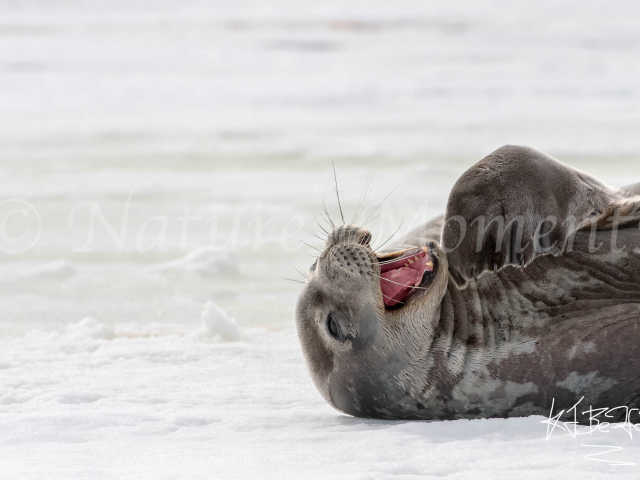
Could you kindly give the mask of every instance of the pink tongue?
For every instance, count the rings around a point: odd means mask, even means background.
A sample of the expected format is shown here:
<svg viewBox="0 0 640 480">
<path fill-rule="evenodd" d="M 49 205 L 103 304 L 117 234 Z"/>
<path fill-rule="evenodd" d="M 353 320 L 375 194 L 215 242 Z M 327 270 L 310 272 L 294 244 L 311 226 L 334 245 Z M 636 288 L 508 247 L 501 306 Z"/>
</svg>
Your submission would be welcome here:
<svg viewBox="0 0 640 480">
<path fill-rule="evenodd" d="M 386 306 L 394 306 L 401 302 L 413 288 L 421 279 L 422 272 L 413 268 L 405 267 L 382 273 L 381 277 L 386 280 L 381 280 L 381 290 L 384 297 L 384 302 Z"/>
<path fill-rule="evenodd" d="M 431 260 L 431 256 L 422 249 L 417 249 L 412 252 L 407 252 L 395 261 L 384 263 L 381 266 L 381 281 L 380 281 L 384 304 L 387 306 L 394 306 L 402 302 L 406 297 L 421 280 L 424 272 L 433 270 L 433 265 L 427 265 Z"/>
</svg>

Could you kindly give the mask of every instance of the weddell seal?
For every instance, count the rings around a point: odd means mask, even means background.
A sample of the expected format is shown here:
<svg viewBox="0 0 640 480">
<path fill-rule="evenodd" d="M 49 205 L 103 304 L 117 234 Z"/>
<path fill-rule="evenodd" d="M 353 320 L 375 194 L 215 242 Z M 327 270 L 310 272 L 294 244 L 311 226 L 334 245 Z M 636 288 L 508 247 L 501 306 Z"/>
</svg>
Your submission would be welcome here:
<svg viewBox="0 0 640 480">
<path fill-rule="evenodd" d="M 548 415 L 553 407 L 584 424 L 589 418 L 588 407 L 608 409 L 606 422 L 625 420 L 628 411 L 640 405 L 640 183 L 616 190 L 529 147 L 503 146 L 463 173 L 450 193 L 445 214 L 423 224 L 381 252 L 372 251 L 369 231 L 346 223 L 329 231 L 325 247 L 310 270 L 296 307 L 296 327 L 309 372 L 321 395 L 338 410 L 359 417 L 387 419 L 450 419 Z"/>
</svg>

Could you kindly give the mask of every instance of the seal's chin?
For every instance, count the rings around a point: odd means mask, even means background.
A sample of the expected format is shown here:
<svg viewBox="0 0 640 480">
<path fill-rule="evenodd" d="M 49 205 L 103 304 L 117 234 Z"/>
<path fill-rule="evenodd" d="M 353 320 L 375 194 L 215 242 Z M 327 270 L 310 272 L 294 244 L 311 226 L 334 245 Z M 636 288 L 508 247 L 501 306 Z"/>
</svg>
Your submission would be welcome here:
<svg viewBox="0 0 640 480">
<path fill-rule="evenodd" d="M 427 290 L 435 277 L 437 266 L 437 259 L 430 254 L 429 248 L 424 247 L 391 253 L 378 256 L 381 271 L 380 280 L 380 285 L 385 307 L 396 307 L 404 304 L 405 300 L 415 292 Z"/>
</svg>

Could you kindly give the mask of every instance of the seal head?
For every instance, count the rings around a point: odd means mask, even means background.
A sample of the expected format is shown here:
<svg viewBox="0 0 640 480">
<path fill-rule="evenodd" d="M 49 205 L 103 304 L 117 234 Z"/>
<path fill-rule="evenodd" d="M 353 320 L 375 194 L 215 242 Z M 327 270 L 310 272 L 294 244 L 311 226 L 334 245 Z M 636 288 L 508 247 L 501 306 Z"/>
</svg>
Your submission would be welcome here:
<svg viewBox="0 0 640 480">
<path fill-rule="evenodd" d="M 297 329 L 307 365 L 316 386 L 327 401 L 336 408 L 351 415 L 384 418 L 396 418 L 388 406 L 398 399 L 406 396 L 406 388 L 399 379 L 412 368 L 412 349 L 398 348 L 399 345 L 417 342 L 425 346 L 437 322 L 437 308 L 446 289 L 447 268 L 441 265 L 442 257 L 435 242 L 398 251 L 376 254 L 370 246 L 371 233 L 354 225 L 342 225 L 329 234 L 324 250 L 310 269 L 305 287 L 299 298 L 296 310 Z M 398 355 L 397 351 L 405 351 L 407 355 Z"/>
</svg>

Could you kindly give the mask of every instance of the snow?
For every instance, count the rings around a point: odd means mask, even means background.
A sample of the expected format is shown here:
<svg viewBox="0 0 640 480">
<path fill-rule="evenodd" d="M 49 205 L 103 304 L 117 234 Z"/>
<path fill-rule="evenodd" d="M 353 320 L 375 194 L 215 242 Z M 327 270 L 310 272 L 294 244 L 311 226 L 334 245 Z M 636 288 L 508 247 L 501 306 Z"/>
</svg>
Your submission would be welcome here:
<svg viewBox="0 0 640 480">
<path fill-rule="evenodd" d="M 636 463 L 640 450 L 637 440 L 628 440 L 625 432 L 595 434 L 583 440 L 558 429 L 547 441 L 543 416 L 518 419 L 439 422 L 385 422 L 353 418 L 337 413 L 321 399 L 307 377 L 294 334 L 289 330 L 270 332 L 259 329 L 246 329 L 239 343 L 192 335 L 187 329 L 134 325 L 116 326 L 114 338 L 96 319 L 83 319 L 60 334 L 34 330 L 26 336 L 2 341 L 0 361 L 4 390 L 0 398 L 0 422 L 3 478 L 300 478 L 386 478 L 443 477 L 476 479 L 491 478 L 637 478 L 637 466 L 613 466 L 583 458 L 595 450 L 581 444 L 619 445 L 625 449 L 609 455 L 609 459 Z"/>
<path fill-rule="evenodd" d="M 637 478 L 638 466 L 606 463 L 640 463 L 638 440 L 620 429 L 577 437 L 557 428 L 548 440 L 545 418 L 443 422 L 385 422 L 351 418 L 332 409 L 316 391 L 304 367 L 293 321 L 298 282 L 313 258 L 320 243 L 310 232 L 323 200 L 336 219 L 332 166 L 335 162 L 344 211 L 353 215 L 368 178 L 374 177 L 360 219 L 384 213 L 369 225 L 378 244 L 400 227 L 398 235 L 444 210 L 448 193 L 460 172 L 505 142 L 529 144 L 617 186 L 640 180 L 640 122 L 639 3 L 629 1 L 449 2 L 421 1 L 157 0 L 0 0 L 0 223 L 13 209 L 21 213 L 0 224 L 0 478 L 417 478 Z M 582 445 L 612 445 L 624 450 L 587 458 L 599 448 Z"/>
<path fill-rule="evenodd" d="M 202 245 L 189 253 L 182 258 L 157 266 L 156 269 L 162 271 L 177 271 L 186 274 L 195 274 L 205 276 L 214 276 L 221 273 L 233 274 L 238 272 L 238 264 L 235 255 L 227 250 L 207 245 Z"/>
<path fill-rule="evenodd" d="M 204 329 L 209 335 L 218 336 L 221 340 L 228 341 L 236 341 L 240 339 L 240 333 L 236 321 L 232 318 L 222 309 L 214 304 L 214 303 L 210 301 L 205 304 L 204 310 L 201 315 L 201 317 Z"/>
<path fill-rule="evenodd" d="M 77 275 L 77 268 L 71 263 L 64 260 L 58 260 L 60 261 L 49 262 L 35 268 L 24 275 L 27 276 L 44 279 L 65 279 Z"/>
</svg>

